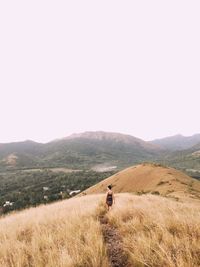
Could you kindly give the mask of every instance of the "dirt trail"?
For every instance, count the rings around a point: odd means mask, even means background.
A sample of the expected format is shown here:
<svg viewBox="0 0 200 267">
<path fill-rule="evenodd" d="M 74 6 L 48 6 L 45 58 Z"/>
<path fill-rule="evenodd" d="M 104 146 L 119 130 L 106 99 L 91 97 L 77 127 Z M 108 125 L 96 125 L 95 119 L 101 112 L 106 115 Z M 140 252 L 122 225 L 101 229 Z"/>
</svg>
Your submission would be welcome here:
<svg viewBox="0 0 200 267">
<path fill-rule="evenodd" d="M 104 239 L 104 241 L 107 247 L 107 252 L 108 258 L 110 262 L 110 266 L 113 267 L 134 267 L 128 263 L 128 257 L 123 247 L 122 239 L 117 229 L 110 225 L 108 220 L 105 215 L 102 215 L 98 217 L 101 224 L 102 232 Z"/>
</svg>

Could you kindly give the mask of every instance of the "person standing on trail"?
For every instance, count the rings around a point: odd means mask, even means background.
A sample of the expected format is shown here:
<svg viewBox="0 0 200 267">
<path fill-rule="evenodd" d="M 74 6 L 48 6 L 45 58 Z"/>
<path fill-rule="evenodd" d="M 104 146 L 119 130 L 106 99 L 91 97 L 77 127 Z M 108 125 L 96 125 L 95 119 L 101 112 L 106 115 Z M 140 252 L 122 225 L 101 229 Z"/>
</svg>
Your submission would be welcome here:
<svg viewBox="0 0 200 267">
<path fill-rule="evenodd" d="M 112 190 L 111 191 L 112 187 L 110 184 L 107 188 L 106 202 L 108 211 L 111 209 L 113 203 L 115 203 L 115 200 L 113 191 Z"/>
</svg>

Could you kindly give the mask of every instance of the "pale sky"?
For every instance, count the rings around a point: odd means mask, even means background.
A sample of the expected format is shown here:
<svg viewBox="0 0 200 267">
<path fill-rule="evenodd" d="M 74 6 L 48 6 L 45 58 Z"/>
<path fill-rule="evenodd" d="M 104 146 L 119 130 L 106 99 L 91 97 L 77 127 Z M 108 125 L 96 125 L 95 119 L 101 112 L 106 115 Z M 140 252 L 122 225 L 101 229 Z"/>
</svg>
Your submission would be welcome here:
<svg viewBox="0 0 200 267">
<path fill-rule="evenodd" d="M 190 135 L 200 132 L 200 11 L 200 1 L 168 0 L 147 1 L 90 0 L 53 1 L 49 0 L 19 1 L 14 0 L 6 1 L 1 0 L 0 6 L 0 143 L 30 139 L 41 142 L 45 142 L 77 132 L 99 130 L 126 133 L 147 140 L 181 133 L 185 135 Z"/>
</svg>

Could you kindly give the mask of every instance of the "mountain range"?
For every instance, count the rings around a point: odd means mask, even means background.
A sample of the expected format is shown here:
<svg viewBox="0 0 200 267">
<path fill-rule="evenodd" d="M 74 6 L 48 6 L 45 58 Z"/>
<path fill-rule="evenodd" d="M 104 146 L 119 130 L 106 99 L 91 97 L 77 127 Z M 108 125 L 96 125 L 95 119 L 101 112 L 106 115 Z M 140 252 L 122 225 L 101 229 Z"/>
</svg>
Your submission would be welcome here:
<svg viewBox="0 0 200 267">
<path fill-rule="evenodd" d="M 57 167 L 84 168 L 89 168 L 101 164 L 122 166 L 125 165 L 130 165 L 138 162 L 155 158 L 161 150 L 158 146 L 144 141 L 129 135 L 125 135 L 116 133 L 96 132 L 87 132 L 82 134 L 75 134 L 63 139 L 57 140 L 44 144 L 37 143 L 32 141 L 19 142 L 0 145 L 0 164 L 1 168 L 24 168 L 47 167 Z"/>
<path fill-rule="evenodd" d="M 196 134 L 191 136 L 184 136 L 180 134 L 179 134 L 177 135 L 176 135 L 160 139 L 157 139 L 150 142 L 152 143 L 160 146 L 164 149 L 170 150 L 173 151 L 179 150 L 179 151 L 183 150 L 188 149 L 198 144 L 200 144 L 200 134 Z"/>
<path fill-rule="evenodd" d="M 44 168 L 63 167 L 77 169 L 100 169 L 113 168 L 120 169 L 146 161 L 158 161 L 177 168 L 184 169 L 191 169 L 200 170 L 200 134 L 187 137 L 180 135 L 149 141 L 148 142 L 130 135 L 98 131 L 96 132 L 87 132 L 76 134 L 44 144 L 39 143 L 32 141 L 17 142 L 4 144 L 0 144 L 0 170 L 6 170 L 34 168 Z"/>
</svg>

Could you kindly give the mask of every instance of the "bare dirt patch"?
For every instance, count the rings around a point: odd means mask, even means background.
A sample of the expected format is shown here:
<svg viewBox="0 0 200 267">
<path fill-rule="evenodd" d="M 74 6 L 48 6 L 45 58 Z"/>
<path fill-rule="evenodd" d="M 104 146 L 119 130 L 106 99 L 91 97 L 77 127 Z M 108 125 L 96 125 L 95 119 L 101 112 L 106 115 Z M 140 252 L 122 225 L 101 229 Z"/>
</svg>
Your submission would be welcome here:
<svg viewBox="0 0 200 267">
<path fill-rule="evenodd" d="M 18 157 L 14 154 L 11 154 L 7 156 L 3 161 L 7 163 L 6 164 L 13 166 L 16 166 L 17 161 Z"/>
</svg>

